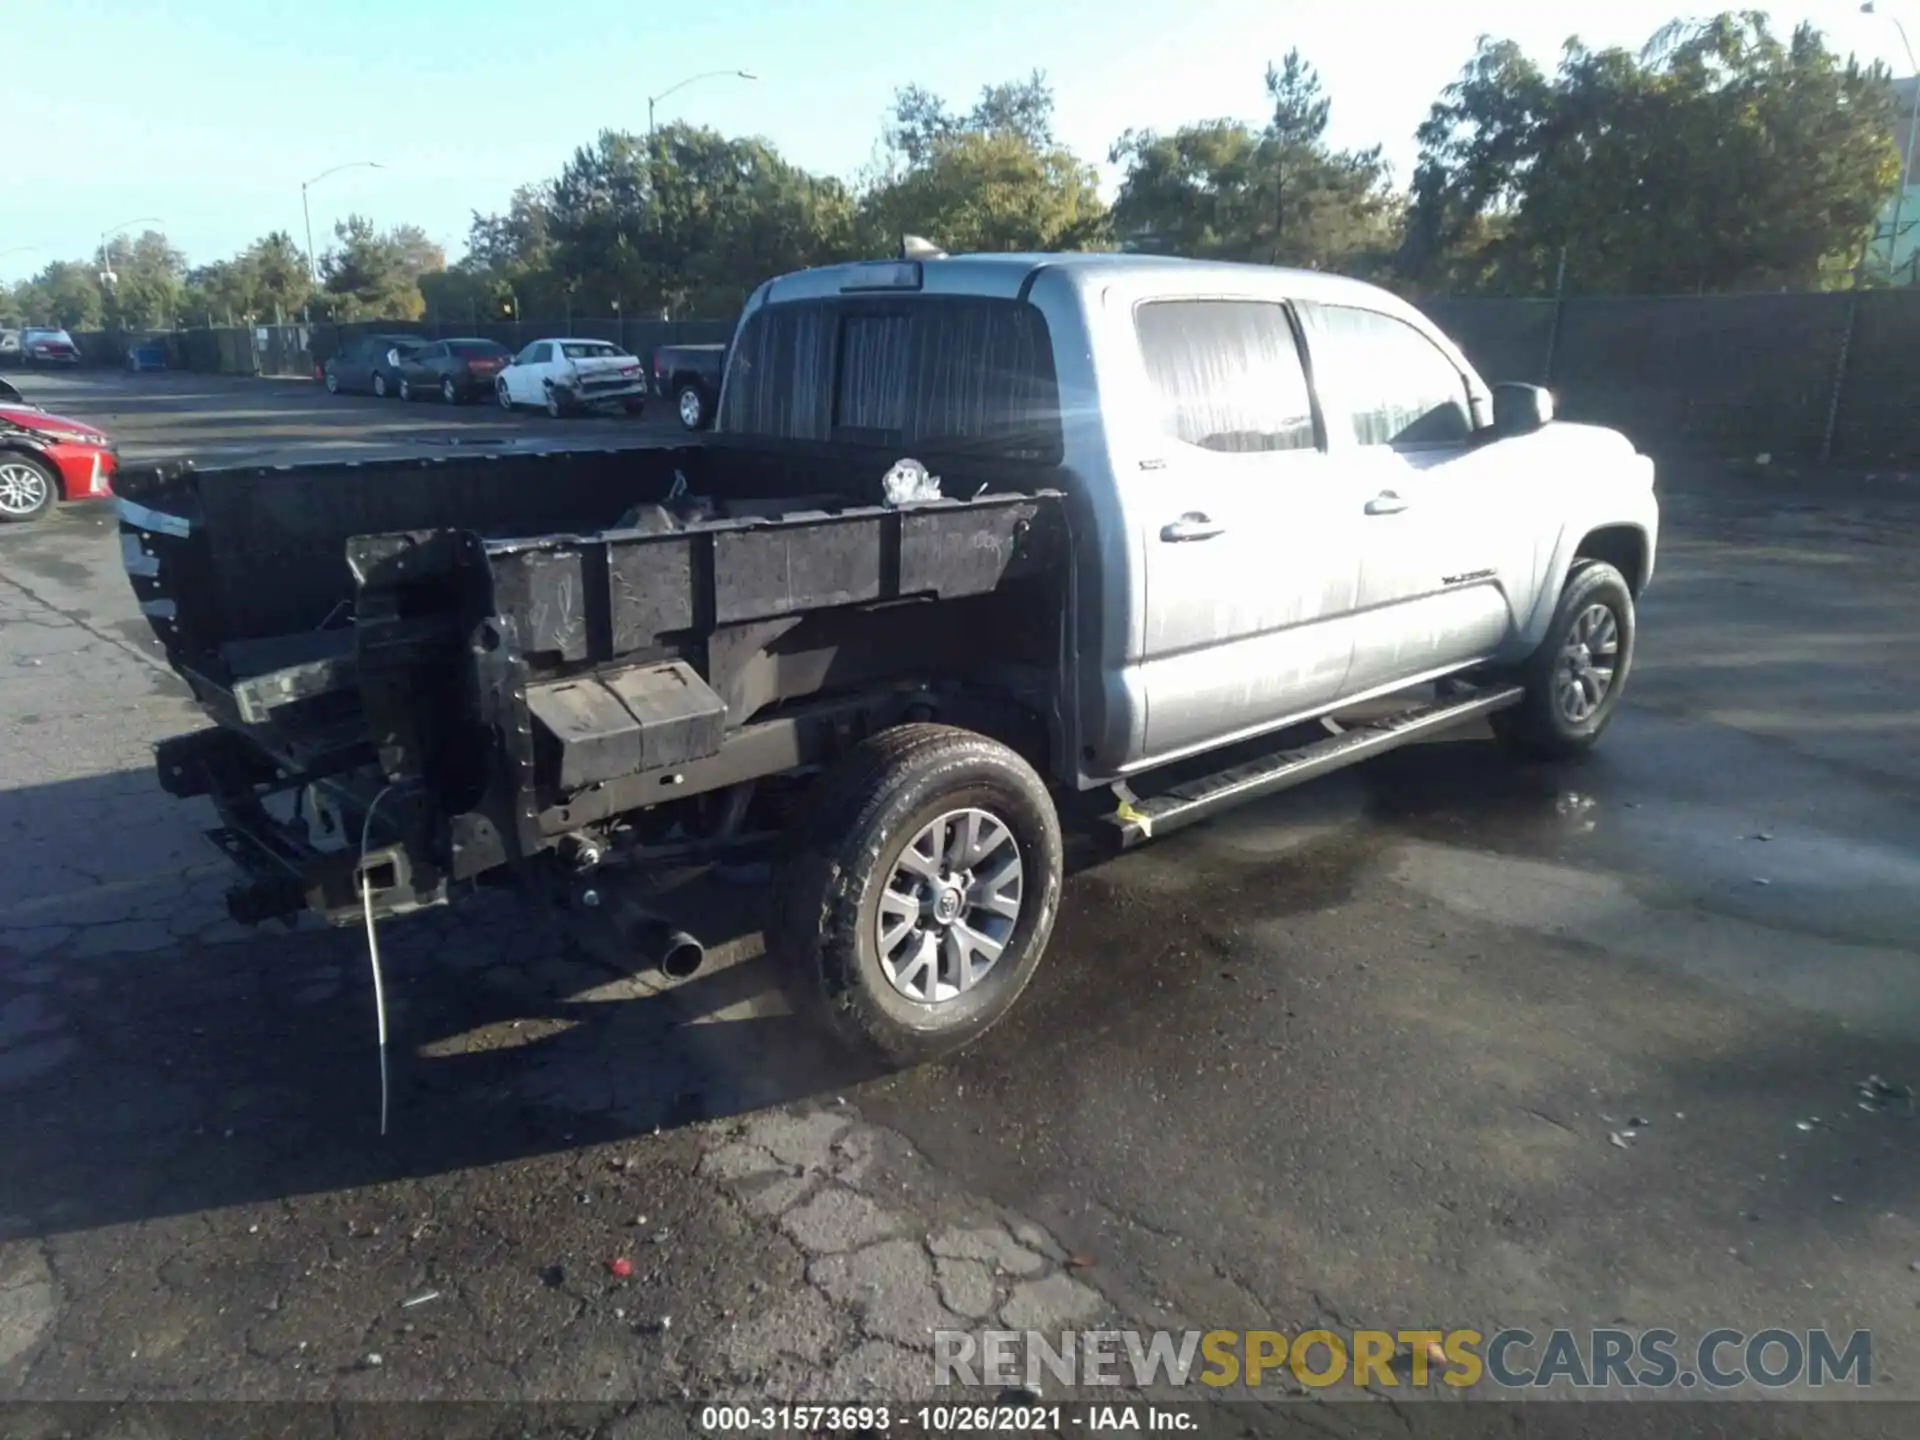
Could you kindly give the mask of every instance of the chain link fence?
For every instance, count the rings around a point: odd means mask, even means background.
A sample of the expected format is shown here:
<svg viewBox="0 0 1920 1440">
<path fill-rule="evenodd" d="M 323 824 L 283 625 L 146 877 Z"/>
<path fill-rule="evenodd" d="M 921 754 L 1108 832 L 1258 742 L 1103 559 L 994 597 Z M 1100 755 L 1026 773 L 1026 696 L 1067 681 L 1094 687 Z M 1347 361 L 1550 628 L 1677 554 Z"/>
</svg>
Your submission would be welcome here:
<svg viewBox="0 0 1920 1440">
<path fill-rule="evenodd" d="M 1486 378 L 1549 385 L 1563 418 L 1619 428 L 1649 451 L 1751 458 L 1759 456 L 1865 464 L 1920 461 L 1920 396 L 1906 366 L 1920 344 L 1920 295 L 1899 290 L 1667 298 L 1621 297 L 1423 301 L 1422 308 L 1456 339 Z"/>
</svg>

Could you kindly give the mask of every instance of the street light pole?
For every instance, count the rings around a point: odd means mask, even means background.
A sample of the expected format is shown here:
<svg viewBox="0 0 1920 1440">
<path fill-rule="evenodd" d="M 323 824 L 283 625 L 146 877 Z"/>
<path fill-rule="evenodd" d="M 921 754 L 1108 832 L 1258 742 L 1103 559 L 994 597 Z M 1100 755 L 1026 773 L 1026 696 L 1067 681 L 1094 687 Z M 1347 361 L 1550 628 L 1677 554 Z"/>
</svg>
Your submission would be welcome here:
<svg viewBox="0 0 1920 1440">
<path fill-rule="evenodd" d="M 100 275 L 102 286 L 109 286 L 115 282 L 110 266 L 107 248 L 109 239 L 138 224 L 165 224 L 161 217 L 136 217 L 104 230 L 100 236 L 99 255 Z"/>
<path fill-rule="evenodd" d="M 648 131 L 650 143 L 655 133 L 655 118 L 657 102 L 696 82 L 716 78 L 737 78 L 748 81 L 755 81 L 759 78 L 756 72 L 743 69 L 721 69 L 697 73 L 682 79 L 658 94 L 648 97 Z"/>
<path fill-rule="evenodd" d="M 1914 52 L 1902 23 L 1897 16 L 1889 16 L 1899 35 L 1909 63 L 1912 91 L 1902 169 L 1891 220 L 1887 266 L 1889 279 L 1894 275 L 1905 198 L 1911 179 L 1916 133 L 1920 131 L 1920 61 L 1916 61 Z M 1867 0 L 1860 6 L 1862 14 L 1877 15 L 1875 0 Z"/>
<path fill-rule="evenodd" d="M 386 168 L 381 162 L 362 160 L 337 165 L 301 183 L 303 217 L 311 283 L 318 285 L 317 259 L 314 252 L 308 192 L 313 185 L 338 172 L 354 168 Z"/>
<path fill-rule="evenodd" d="M 704 80 L 719 78 L 736 78 L 747 81 L 758 81 L 758 72 L 742 69 L 718 69 L 698 73 L 684 78 L 656 95 L 647 98 L 648 128 L 648 167 L 650 186 L 650 200 L 655 212 L 657 233 L 664 230 L 664 220 L 659 207 L 657 189 L 657 166 L 655 150 L 656 124 L 656 104 L 688 86 Z"/>
</svg>

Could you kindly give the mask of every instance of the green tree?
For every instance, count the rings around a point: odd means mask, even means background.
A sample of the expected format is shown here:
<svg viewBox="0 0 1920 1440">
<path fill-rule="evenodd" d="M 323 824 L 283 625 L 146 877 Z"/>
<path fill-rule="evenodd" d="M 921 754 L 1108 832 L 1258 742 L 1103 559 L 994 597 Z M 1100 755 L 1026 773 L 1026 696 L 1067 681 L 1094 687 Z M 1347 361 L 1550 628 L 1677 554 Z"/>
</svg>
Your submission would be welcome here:
<svg viewBox="0 0 1920 1440">
<path fill-rule="evenodd" d="M 552 184 L 545 212 L 545 271 L 575 311 L 608 314 L 617 302 L 625 313 L 725 314 L 770 275 L 844 257 L 851 242 L 853 205 L 842 183 L 816 178 L 786 161 L 764 140 L 726 138 L 713 130 L 677 124 L 663 127 L 650 139 L 606 131 L 593 147 L 582 147 Z"/>
<path fill-rule="evenodd" d="M 179 309 L 186 270 L 185 258 L 159 232 L 148 230 L 136 238 L 117 237 L 104 249 L 103 320 L 114 329 L 149 329 L 170 327 Z"/>
<path fill-rule="evenodd" d="M 217 261 L 191 269 L 186 276 L 179 308 L 185 324 L 192 325 L 224 325 L 244 322 L 250 313 L 252 305 L 252 288 L 243 264 L 238 258 Z"/>
<path fill-rule="evenodd" d="M 235 257 L 196 268 L 188 274 L 180 308 L 192 323 L 240 323 L 291 320 L 306 306 L 312 293 L 304 256 L 287 233 L 275 231 L 259 239 Z"/>
<path fill-rule="evenodd" d="M 353 215 L 335 225 L 337 246 L 324 257 L 321 266 L 327 302 L 338 318 L 416 319 L 423 313 L 424 301 L 419 284 L 421 275 L 444 269 L 444 254 L 416 227 L 403 224 L 383 233 L 365 216 Z"/>
<path fill-rule="evenodd" d="M 1113 209 L 1114 230 L 1125 248 L 1159 253 L 1377 273 L 1395 245 L 1399 208 L 1378 150 L 1337 151 L 1325 139 L 1331 108 L 1315 69 L 1294 49 L 1264 76 L 1271 116 L 1260 131 L 1228 119 L 1196 123 L 1167 134 L 1128 132 L 1114 145 L 1110 159 L 1127 167 Z"/>
<path fill-rule="evenodd" d="M 972 110 L 955 116 L 938 97 L 918 85 L 899 89 L 885 134 L 894 162 L 865 195 L 860 213 L 863 247 L 896 245 L 903 233 L 921 234 L 952 251 L 1068 250 L 1098 247 L 1106 240 L 1107 216 L 1093 168 L 1053 138 L 1053 95 L 1043 72 L 1036 71 L 1026 80 L 985 87 Z"/>
<path fill-rule="evenodd" d="M 1586 292 L 1673 293 L 1812 286 L 1855 263 L 1899 168 L 1892 140 L 1893 103 L 1884 70 L 1837 57 L 1814 28 L 1802 24 L 1783 42 L 1757 12 L 1727 12 L 1704 22 L 1667 25 L 1641 51 L 1591 50 L 1570 40 L 1550 77 L 1511 43 L 1486 40 L 1423 124 L 1403 261 L 1407 275 L 1424 286 L 1540 294 L 1554 287 L 1564 253 L 1567 287 Z"/>
<path fill-rule="evenodd" d="M 105 308 L 97 262 L 55 261 L 17 288 L 16 295 L 25 323 L 58 325 L 73 330 L 97 329 L 101 326 Z"/>
<path fill-rule="evenodd" d="M 254 314 L 289 321 L 309 302 L 312 286 L 305 256 L 287 231 L 274 231 L 255 242 L 240 258 L 249 275 Z"/>
</svg>

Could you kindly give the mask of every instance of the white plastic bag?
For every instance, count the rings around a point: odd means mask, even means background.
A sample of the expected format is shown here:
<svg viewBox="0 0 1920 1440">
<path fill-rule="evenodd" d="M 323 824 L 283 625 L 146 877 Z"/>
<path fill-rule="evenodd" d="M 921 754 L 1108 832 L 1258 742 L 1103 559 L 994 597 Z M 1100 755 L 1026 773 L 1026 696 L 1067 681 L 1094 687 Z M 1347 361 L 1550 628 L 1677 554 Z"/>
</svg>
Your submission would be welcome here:
<svg viewBox="0 0 1920 1440">
<path fill-rule="evenodd" d="M 887 505 L 893 507 L 941 498 L 940 478 L 929 473 L 923 463 L 911 458 L 903 458 L 895 463 L 883 479 L 883 491 Z"/>
</svg>

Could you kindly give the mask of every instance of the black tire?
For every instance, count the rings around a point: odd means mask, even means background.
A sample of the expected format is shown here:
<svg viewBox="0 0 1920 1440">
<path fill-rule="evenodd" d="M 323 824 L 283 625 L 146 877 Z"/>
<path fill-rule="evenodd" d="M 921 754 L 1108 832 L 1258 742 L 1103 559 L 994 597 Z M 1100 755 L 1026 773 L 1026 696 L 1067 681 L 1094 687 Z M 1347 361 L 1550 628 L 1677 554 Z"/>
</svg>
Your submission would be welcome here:
<svg viewBox="0 0 1920 1440">
<path fill-rule="evenodd" d="M 376 370 L 372 377 L 372 393 L 378 398 L 387 398 L 389 389 L 385 376 Z"/>
<path fill-rule="evenodd" d="M 1631 670 L 1636 632 L 1636 613 L 1630 588 L 1618 569 L 1599 560 L 1581 560 L 1571 570 L 1543 642 L 1514 678 L 1527 688 L 1522 704 L 1490 717 L 1496 733 L 1516 751 L 1533 758 L 1555 760 L 1582 755 L 1596 744 L 1618 707 Z M 1603 608 L 1611 618 L 1615 636 L 1611 655 L 1592 657 L 1612 659 L 1611 672 L 1602 694 L 1584 715 L 1563 699 L 1570 685 L 1577 685 L 1591 702 L 1593 685 L 1582 680 L 1603 668 L 1568 656 L 1595 607 Z"/>
<path fill-rule="evenodd" d="M 402 376 L 398 383 L 398 398 L 404 402 L 411 402 L 414 398 L 410 382 L 406 377 Z"/>
<path fill-rule="evenodd" d="M 559 389 L 549 382 L 544 385 L 544 399 L 545 411 L 550 418 L 557 419 L 563 418 L 567 412 L 567 404 Z"/>
<path fill-rule="evenodd" d="M 12 485 L 8 486 L 6 504 L 0 507 L 0 524 L 29 522 L 40 519 L 51 510 L 60 493 L 59 479 L 48 465 L 35 456 L 11 450 L 0 451 L 0 465 L 19 468 L 26 473 L 17 478 L 29 486 L 34 476 L 38 478 L 37 499 L 24 493 L 16 494 Z"/>
<path fill-rule="evenodd" d="M 457 405 L 463 402 L 464 396 L 462 391 L 450 376 L 443 378 L 440 388 L 441 397 L 444 403 L 451 405 Z"/>
<path fill-rule="evenodd" d="M 1000 1019 L 1024 991 L 1045 951 L 1058 909 L 1064 852 L 1058 817 L 1045 784 L 1028 763 L 1006 746 L 971 731 L 936 724 L 913 724 L 890 729 L 862 743 L 823 778 L 776 883 L 767 944 L 796 1009 L 817 1016 L 843 1043 L 892 1068 L 924 1063 L 967 1046 Z M 1016 848 L 1022 892 L 999 956 L 967 990 L 929 1004 L 896 989 L 881 963 L 878 924 L 882 894 L 909 843 L 947 812 L 980 809 L 1006 827 Z"/>
<path fill-rule="evenodd" d="M 694 431 L 704 429 L 709 418 L 709 408 L 703 390 L 697 385 L 691 382 L 681 385 L 676 393 L 676 412 L 685 430 Z"/>
<path fill-rule="evenodd" d="M 340 388 L 340 383 L 337 375 L 329 369 L 325 374 L 324 381 L 325 387 L 329 394 L 338 395 Z"/>
</svg>

